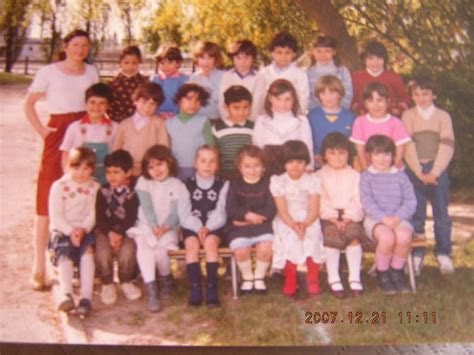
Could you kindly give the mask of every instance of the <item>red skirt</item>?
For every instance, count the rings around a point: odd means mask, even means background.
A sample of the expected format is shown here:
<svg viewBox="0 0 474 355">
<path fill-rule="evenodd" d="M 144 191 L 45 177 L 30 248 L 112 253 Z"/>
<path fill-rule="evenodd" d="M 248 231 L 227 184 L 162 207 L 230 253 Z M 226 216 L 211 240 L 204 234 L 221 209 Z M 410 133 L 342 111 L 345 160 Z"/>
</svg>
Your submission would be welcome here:
<svg viewBox="0 0 474 355">
<path fill-rule="evenodd" d="M 57 114 L 51 115 L 47 127 L 56 128 L 57 131 L 49 133 L 44 142 L 44 146 L 42 154 L 40 167 L 37 184 L 36 207 L 37 215 L 44 216 L 48 216 L 48 205 L 49 193 L 51 186 L 55 180 L 59 179 L 63 174 L 61 163 L 61 159 L 62 153 L 59 149 L 68 126 L 75 121 L 81 118 L 85 115 L 85 112 L 75 112 L 77 113 Z"/>
</svg>

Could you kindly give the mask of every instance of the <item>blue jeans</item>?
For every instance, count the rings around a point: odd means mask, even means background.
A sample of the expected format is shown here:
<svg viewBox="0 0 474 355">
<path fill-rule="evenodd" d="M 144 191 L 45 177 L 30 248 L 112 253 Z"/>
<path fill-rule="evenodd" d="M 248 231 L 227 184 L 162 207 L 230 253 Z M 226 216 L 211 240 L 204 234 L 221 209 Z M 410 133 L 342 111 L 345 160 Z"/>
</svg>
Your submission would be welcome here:
<svg viewBox="0 0 474 355">
<path fill-rule="evenodd" d="M 450 255 L 452 250 L 451 241 L 451 230 L 452 222 L 448 214 L 449 194 L 449 178 L 446 170 L 440 175 L 437 181 L 439 185 L 426 185 L 420 180 L 416 176 L 413 172 L 407 169 L 408 176 L 413 184 L 418 203 L 415 215 L 413 216 L 412 223 L 417 234 L 425 234 L 426 207 L 427 201 L 431 202 L 434 222 L 434 231 L 436 244 L 435 251 L 435 255 Z M 422 172 L 426 174 L 430 172 L 433 166 L 433 162 L 422 164 Z M 414 254 L 424 256 L 424 250 L 415 250 Z"/>
</svg>

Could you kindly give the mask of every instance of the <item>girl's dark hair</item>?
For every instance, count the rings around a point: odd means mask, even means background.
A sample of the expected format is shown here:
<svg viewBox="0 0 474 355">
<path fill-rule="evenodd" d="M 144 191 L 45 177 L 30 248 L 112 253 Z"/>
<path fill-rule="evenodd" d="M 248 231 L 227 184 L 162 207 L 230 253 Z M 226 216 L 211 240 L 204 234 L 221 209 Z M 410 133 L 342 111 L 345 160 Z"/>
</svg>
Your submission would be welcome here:
<svg viewBox="0 0 474 355">
<path fill-rule="evenodd" d="M 164 101 L 165 97 L 162 89 L 160 85 L 156 83 L 150 82 L 144 82 L 137 87 L 134 92 L 132 97 L 135 102 L 141 98 L 147 100 L 151 99 L 156 102 L 159 107 Z"/>
<path fill-rule="evenodd" d="M 208 91 L 199 85 L 194 83 L 186 83 L 180 87 L 176 93 L 174 100 L 174 101 L 177 105 L 181 99 L 186 96 L 191 92 L 193 92 L 197 93 L 200 102 L 202 106 L 206 106 L 210 97 L 210 95 Z"/>
<path fill-rule="evenodd" d="M 309 152 L 307 147 L 305 143 L 299 140 L 289 140 L 283 144 L 283 150 L 282 148 L 283 157 L 283 161 L 285 165 L 288 161 L 295 160 L 303 160 L 307 164 L 309 164 L 311 160 Z"/>
<path fill-rule="evenodd" d="M 269 116 L 273 118 L 273 113 L 270 101 L 270 96 L 278 96 L 286 92 L 290 92 L 293 98 L 293 105 L 291 110 L 294 116 L 298 115 L 300 111 L 300 107 L 298 97 L 295 89 L 293 85 L 288 80 L 282 79 L 276 79 L 270 86 L 267 93 L 265 100 L 264 107 L 265 111 Z"/>
<path fill-rule="evenodd" d="M 419 88 L 423 90 L 427 90 L 431 91 L 433 95 L 437 95 L 437 89 L 436 85 L 434 81 L 428 78 L 415 78 L 410 81 L 408 85 L 408 89 L 411 96 L 412 95 L 414 89 Z"/>
<path fill-rule="evenodd" d="M 286 48 L 290 48 L 293 52 L 297 53 L 299 48 L 298 47 L 298 43 L 295 37 L 290 34 L 290 33 L 284 31 L 276 34 L 273 38 L 271 42 L 270 41 L 269 49 L 271 52 L 277 47 Z"/>
<path fill-rule="evenodd" d="M 161 145 L 154 145 L 147 150 L 143 158 L 141 170 L 142 170 L 142 175 L 149 180 L 153 180 L 148 171 L 148 166 L 151 160 L 163 161 L 167 164 L 169 171 L 169 176 L 176 176 L 178 168 L 177 162 L 176 158 L 172 155 L 171 151 L 168 147 Z"/>
<path fill-rule="evenodd" d="M 84 147 L 79 147 L 71 150 L 68 155 L 68 167 L 78 167 L 84 163 L 93 170 L 95 169 L 96 159 L 95 153 L 92 149 Z"/>
<path fill-rule="evenodd" d="M 332 37 L 323 35 L 319 35 L 313 44 L 313 48 L 323 47 L 326 48 L 331 48 L 337 51 L 338 47 L 338 43 L 336 39 Z M 339 67 L 340 63 L 337 53 L 336 54 L 333 59 L 335 64 Z M 315 57 L 311 56 L 311 59 L 313 66 L 316 62 Z"/>
<path fill-rule="evenodd" d="M 228 55 L 232 60 L 234 56 L 235 56 L 242 53 L 252 57 L 254 61 L 256 60 L 257 56 L 257 49 L 253 42 L 249 40 L 240 40 L 233 43 L 229 46 Z"/>
<path fill-rule="evenodd" d="M 239 168 L 242 161 L 245 156 L 250 156 L 248 157 L 259 159 L 264 168 L 265 166 L 265 162 L 263 153 L 262 149 L 257 146 L 250 144 L 243 146 L 239 151 L 234 161 L 234 164 L 237 169 Z"/>
<path fill-rule="evenodd" d="M 339 132 L 332 132 L 327 135 L 323 141 L 321 149 L 321 155 L 325 163 L 327 163 L 325 156 L 327 150 L 332 149 L 337 149 L 344 150 L 348 152 L 348 164 L 351 164 L 354 154 L 354 150 L 353 146 L 348 137 L 343 134 Z"/>
<path fill-rule="evenodd" d="M 381 43 L 377 41 L 373 40 L 371 40 L 366 43 L 363 50 L 360 55 L 361 62 L 364 67 L 366 66 L 365 63 L 367 57 L 372 55 L 381 58 L 383 58 L 384 62 L 384 68 L 386 68 L 388 64 L 388 53 L 386 47 Z"/>
<path fill-rule="evenodd" d="M 104 83 L 98 83 L 90 86 L 86 91 L 85 95 L 85 99 L 86 101 L 92 96 L 104 98 L 107 100 L 109 104 L 113 101 L 114 96 L 113 93 L 113 89 L 108 85 Z"/>
<path fill-rule="evenodd" d="M 119 62 L 120 62 L 127 56 L 134 56 L 138 58 L 139 62 L 143 61 L 142 60 L 142 57 L 141 52 L 138 46 L 134 46 L 130 45 L 130 46 L 125 47 L 122 51 L 119 58 Z"/>
<path fill-rule="evenodd" d="M 183 60 L 183 58 L 180 50 L 178 47 L 169 45 L 161 45 L 155 55 L 155 58 L 159 64 L 164 58 L 170 61 L 175 61 L 180 64 Z"/>
<path fill-rule="evenodd" d="M 202 56 L 205 54 L 207 54 L 215 59 L 215 67 L 217 68 L 221 68 L 223 64 L 223 60 L 221 51 L 218 45 L 214 43 L 209 41 L 204 41 L 206 42 L 200 42 L 193 53 L 194 63 L 197 64 L 197 58 Z"/>
<path fill-rule="evenodd" d="M 122 169 L 126 173 L 132 169 L 133 165 L 133 159 L 131 155 L 128 151 L 122 149 L 118 149 L 105 157 L 104 164 L 105 168 L 112 167 L 116 167 Z"/>
<path fill-rule="evenodd" d="M 380 153 L 390 153 L 392 156 L 392 164 L 396 155 L 396 146 L 393 140 L 389 137 L 385 135 L 375 135 L 370 137 L 365 146 L 365 150 L 367 154 Z"/>
<path fill-rule="evenodd" d="M 388 100 L 390 99 L 390 94 L 389 90 L 386 85 L 383 84 L 375 81 L 370 83 L 364 88 L 362 96 L 363 101 L 369 100 L 372 96 L 375 91 L 379 96 L 380 96 Z"/>
<path fill-rule="evenodd" d="M 228 88 L 224 93 L 224 103 L 228 106 L 229 104 L 244 101 L 248 101 L 251 105 L 252 101 L 252 95 L 249 90 L 245 87 L 240 85 L 233 85 Z"/>
<path fill-rule="evenodd" d="M 89 41 L 90 43 L 90 38 L 89 33 L 85 31 L 80 29 L 76 29 L 66 35 L 63 40 L 64 44 L 68 44 L 73 38 L 78 37 L 86 37 Z"/>
</svg>

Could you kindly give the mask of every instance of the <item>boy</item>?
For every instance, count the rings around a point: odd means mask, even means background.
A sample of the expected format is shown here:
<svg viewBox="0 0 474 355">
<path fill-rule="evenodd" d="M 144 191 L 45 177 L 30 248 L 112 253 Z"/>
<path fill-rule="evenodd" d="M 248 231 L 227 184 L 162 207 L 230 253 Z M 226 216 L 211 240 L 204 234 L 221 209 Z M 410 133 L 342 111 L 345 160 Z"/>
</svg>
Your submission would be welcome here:
<svg viewBox="0 0 474 355">
<path fill-rule="evenodd" d="M 263 106 L 266 90 L 265 80 L 262 75 L 254 70 L 257 57 L 257 49 L 251 41 L 247 40 L 243 40 L 232 43 L 230 47 L 228 54 L 235 67 L 223 73 L 221 81 L 219 100 L 219 109 L 221 118 L 228 118 L 228 113 L 226 109 L 226 104 L 224 98 L 224 92 L 230 87 L 236 85 L 241 85 L 248 89 L 252 96 L 253 100 L 251 110 L 250 118 L 253 122 L 258 115 L 263 113 Z"/>
<path fill-rule="evenodd" d="M 448 214 L 449 194 L 449 181 L 447 169 L 454 154 L 454 136 L 451 118 L 449 113 L 435 106 L 433 102 L 436 98 L 436 91 L 434 82 L 422 79 L 413 82 L 409 87 L 411 96 L 416 106 L 404 112 L 402 120 L 413 140 L 406 146 L 405 160 L 409 167 L 408 174 L 414 186 L 418 203 L 417 209 L 413 219 L 415 234 L 424 235 L 426 215 L 426 199 L 432 203 L 436 244 L 435 250 L 441 274 L 449 274 L 455 271 L 450 257 L 451 249 L 451 220 Z M 418 274 L 423 264 L 424 250 L 415 250 L 415 270 Z"/>
<path fill-rule="evenodd" d="M 130 117 L 121 122 L 118 128 L 116 138 L 113 147 L 113 151 L 123 149 L 129 152 L 133 158 L 134 164 L 132 172 L 133 176 L 137 176 L 141 174 L 141 165 L 142 159 L 146 151 L 152 146 L 158 144 L 169 146 L 169 141 L 164 121 L 155 115 L 157 108 L 163 103 L 164 99 L 163 91 L 158 83 L 147 82 L 140 85 L 134 93 L 133 100 L 136 107 L 136 112 Z"/>
<path fill-rule="evenodd" d="M 138 198 L 134 190 L 134 181 L 132 177 L 133 158 L 126 150 L 116 150 L 105 158 L 105 164 L 106 176 L 108 184 L 98 191 L 96 203 L 96 261 L 98 272 L 102 282 L 101 300 L 105 304 L 112 304 L 116 302 L 117 298 L 116 288 L 113 282 L 114 275 L 113 260 L 114 254 L 117 258 L 119 279 L 123 293 L 128 300 L 135 300 L 141 297 L 141 290 L 131 282 L 135 278 L 137 269 L 136 258 L 136 248 L 135 241 L 126 235 L 127 230 L 135 225 L 137 217 L 139 203 Z"/>
<path fill-rule="evenodd" d="M 163 104 L 158 106 L 155 114 L 164 119 L 174 116 L 178 111 L 178 107 L 173 100 L 177 91 L 182 85 L 188 81 L 189 77 L 178 72 L 183 60 L 181 53 L 178 47 L 163 45 L 158 50 L 155 57 L 158 65 L 158 74 L 152 77 L 149 81 L 160 85 L 164 93 L 164 100 Z"/>
<path fill-rule="evenodd" d="M 316 164 L 322 167 L 323 163 L 321 155 L 321 148 L 323 141 L 328 134 L 332 132 L 339 132 L 348 137 L 351 137 L 352 126 L 354 122 L 355 118 L 354 114 L 350 111 L 341 107 L 341 101 L 345 94 L 345 90 L 341 81 L 336 77 L 332 75 L 324 75 L 316 82 L 315 89 L 315 95 L 319 100 L 321 107 L 316 107 L 309 112 L 308 118 L 311 126 L 313 137 L 313 152 Z"/>
<path fill-rule="evenodd" d="M 286 79 L 292 83 L 296 90 L 302 114 L 306 114 L 307 112 L 309 100 L 309 85 L 307 76 L 304 70 L 298 67 L 294 60 L 298 51 L 298 45 L 296 39 L 290 34 L 286 32 L 280 32 L 274 36 L 269 47 L 273 61 L 270 65 L 261 70 L 261 74 L 264 76 L 266 84 L 266 90 L 276 79 Z"/>
<path fill-rule="evenodd" d="M 62 163 L 64 171 L 68 157 L 68 153 L 72 148 L 85 147 L 92 149 L 95 153 L 96 159 L 96 166 L 94 176 L 101 184 L 106 184 L 105 172 L 103 164 L 105 157 L 111 150 L 116 133 L 118 124 L 110 119 L 106 113 L 110 103 L 113 98 L 113 92 L 110 86 L 102 83 L 92 85 L 88 88 L 85 94 L 86 106 L 86 115 L 81 119 L 71 124 L 67 130 L 60 148 L 62 152 Z"/>
<path fill-rule="evenodd" d="M 219 174 L 227 179 L 232 179 L 238 176 L 238 171 L 234 164 L 236 156 L 241 148 L 246 145 L 252 143 L 252 135 L 254 123 L 248 120 L 251 110 L 252 100 L 252 96 L 249 90 L 243 86 L 235 85 L 227 89 L 224 93 L 224 101 L 228 119 L 224 118 L 218 121 L 212 128 L 212 133 L 217 147 L 220 153 L 220 169 Z"/>
</svg>

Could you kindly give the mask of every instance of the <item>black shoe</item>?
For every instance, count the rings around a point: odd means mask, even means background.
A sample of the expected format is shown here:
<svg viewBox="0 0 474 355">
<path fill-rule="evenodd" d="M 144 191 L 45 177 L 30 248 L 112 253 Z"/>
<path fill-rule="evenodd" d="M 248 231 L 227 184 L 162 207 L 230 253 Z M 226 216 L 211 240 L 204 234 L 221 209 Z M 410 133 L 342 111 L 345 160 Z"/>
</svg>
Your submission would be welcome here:
<svg viewBox="0 0 474 355">
<path fill-rule="evenodd" d="M 397 291 L 397 289 L 393 283 L 391 277 L 390 272 L 389 270 L 385 271 L 381 271 L 377 270 L 377 279 L 379 288 L 381 289 L 384 294 L 395 294 Z"/>
<path fill-rule="evenodd" d="M 403 269 L 399 269 L 401 270 L 391 268 L 390 270 L 392 283 L 393 283 L 398 291 L 399 292 L 403 293 L 407 293 L 411 291 L 410 287 L 408 285 L 405 274 Z"/>
<path fill-rule="evenodd" d="M 259 295 L 265 295 L 267 292 L 267 288 L 265 284 L 265 279 L 254 279 L 254 292 Z M 256 285 L 262 286 L 258 288 L 256 286 L 258 286 Z M 258 281 L 258 284 L 257 283 Z"/>
<path fill-rule="evenodd" d="M 75 308 L 74 300 L 71 294 L 67 293 L 61 301 L 58 306 L 58 310 L 65 312 L 69 312 Z"/>
<path fill-rule="evenodd" d="M 86 316 L 91 312 L 92 308 L 90 300 L 85 298 L 81 298 L 83 299 L 80 299 L 78 306 L 76 309 L 76 311 L 77 315 L 85 317 Z"/>
<path fill-rule="evenodd" d="M 161 309 L 161 305 L 158 298 L 158 291 L 156 281 L 152 281 L 145 284 L 147 289 L 148 299 L 148 308 L 150 312 L 157 312 Z"/>
<path fill-rule="evenodd" d="M 160 286 L 160 294 L 163 299 L 168 299 L 171 297 L 174 287 L 174 283 L 171 273 L 170 275 L 164 276 L 160 276 L 159 282 Z"/>
</svg>

